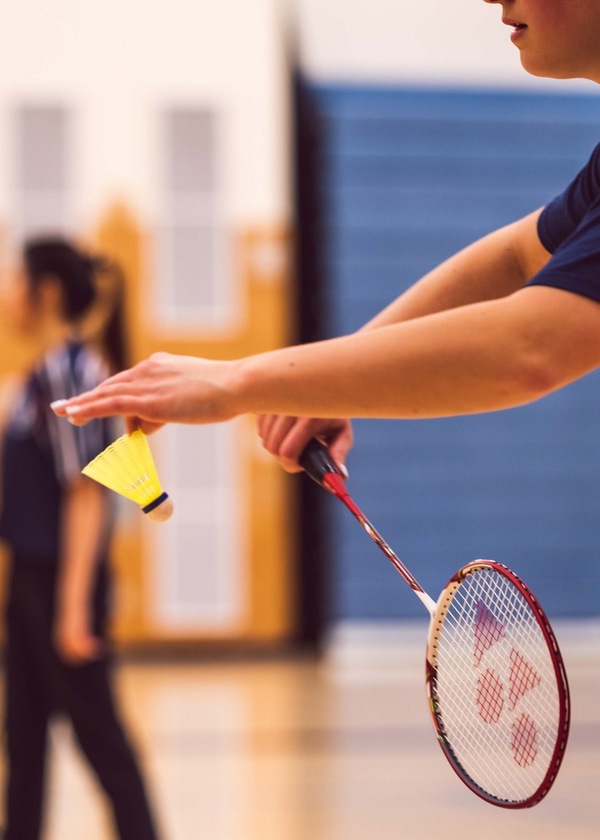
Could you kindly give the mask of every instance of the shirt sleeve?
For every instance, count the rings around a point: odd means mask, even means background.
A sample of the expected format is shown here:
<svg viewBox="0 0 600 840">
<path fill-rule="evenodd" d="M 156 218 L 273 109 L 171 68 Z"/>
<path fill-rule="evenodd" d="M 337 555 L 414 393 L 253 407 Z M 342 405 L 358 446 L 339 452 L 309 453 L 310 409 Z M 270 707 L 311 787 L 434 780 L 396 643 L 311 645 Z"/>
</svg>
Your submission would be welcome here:
<svg viewBox="0 0 600 840">
<path fill-rule="evenodd" d="M 110 424 L 108 420 L 93 420 L 84 426 L 78 427 L 71 424 L 63 418 L 58 418 L 47 404 L 46 411 L 48 433 L 58 481 L 61 485 L 66 486 L 78 479 L 83 468 L 107 446 L 111 438 Z M 50 401 L 69 398 L 94 388 L 108 376 L 108 369 L 97 352 L 82 346 L 78 349 L 65 348 L 46 356 L 42 373 L 45 379 Z"/>
<path fill-rule="evenodd" d="M 546 265 L 527 285 L 532 286 L 541 285 L 564 289 L 600 301 L 600 144 L 594 151 L 588 163 L 564 192 L 547 205 L 540 216 L 538 223 L 538 233 L 541 243 L 552 256 Z"/>
</svg>

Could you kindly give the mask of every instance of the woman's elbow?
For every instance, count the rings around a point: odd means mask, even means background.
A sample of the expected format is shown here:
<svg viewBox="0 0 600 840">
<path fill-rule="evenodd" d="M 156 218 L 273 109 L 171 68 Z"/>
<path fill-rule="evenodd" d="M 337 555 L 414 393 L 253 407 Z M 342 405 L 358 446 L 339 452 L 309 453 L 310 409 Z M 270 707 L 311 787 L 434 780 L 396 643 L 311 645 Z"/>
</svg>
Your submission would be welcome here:
<svg viewBox="0 0 600 840">
<path fill-rule="evenodd" d="M 523 353 L 518 359 L 515 374 L 518 388 L 523 394 L 525 402 L 531 402 L 546 396 L 576 378 L 576 375 L 569 376 L 565 368 L 565 361 L 554 350 L 546 348 L 537 348 Z"/>
</svg>

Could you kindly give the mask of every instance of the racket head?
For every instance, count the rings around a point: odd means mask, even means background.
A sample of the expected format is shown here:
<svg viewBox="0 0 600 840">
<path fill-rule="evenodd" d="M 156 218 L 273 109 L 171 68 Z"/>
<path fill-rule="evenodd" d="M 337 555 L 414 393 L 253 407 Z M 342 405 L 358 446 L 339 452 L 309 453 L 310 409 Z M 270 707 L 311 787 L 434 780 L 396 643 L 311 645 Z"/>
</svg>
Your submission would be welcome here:
<svg viewBox="0 0 600 840">
<path fill-rule="evenodd" d="M 567 745 L 570 721 L 570 698 L 566 672 L 559 647 L 547 617 L 533 594 L 520 578 L 503 565 L 490 560 L 478 560 L 463 567 L 449 582 L 441 594 L 430 627 L 427 650 L 426 677 L 428 698 L 434 726 L 442 749 L 455 772 L 472 791 L 487 802 L 503 808 L 520 809 L 534 806 L 548 794 L 558 774 Z"/>
</svg>

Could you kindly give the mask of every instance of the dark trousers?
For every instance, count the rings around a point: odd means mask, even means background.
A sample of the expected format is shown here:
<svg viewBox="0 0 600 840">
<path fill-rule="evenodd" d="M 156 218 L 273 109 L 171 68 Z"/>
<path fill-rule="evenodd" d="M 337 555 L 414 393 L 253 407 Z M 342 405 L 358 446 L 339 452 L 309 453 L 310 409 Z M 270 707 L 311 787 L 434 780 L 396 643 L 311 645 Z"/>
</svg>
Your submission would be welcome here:
<svg viewBox="0 0 600 840">
<path fill-rule="evenodd" d="M 143 783 L 134 752 L 126 736 L 115 705 L 109 656 L 77 667 L 67 665 L 55 653 L 52 642 L 55 608 L 56 565 L 29 558 L 14 557 L 9 587 L 6 621 L 7 634 L 5 679 L 6 685 L 5 718 L 8 776 L 5 794 L 5 840 L 38 840 L 42 831 L 48 727 L 51 716 L 56 712 L 68 715 L 79 744 L 109 799 L 119 840 L 157 840 Z M 94 596 L 94 631 L 101 638 L 105 637 L 108 576 L 106 564 L 99 567 Z"/>
</svg>

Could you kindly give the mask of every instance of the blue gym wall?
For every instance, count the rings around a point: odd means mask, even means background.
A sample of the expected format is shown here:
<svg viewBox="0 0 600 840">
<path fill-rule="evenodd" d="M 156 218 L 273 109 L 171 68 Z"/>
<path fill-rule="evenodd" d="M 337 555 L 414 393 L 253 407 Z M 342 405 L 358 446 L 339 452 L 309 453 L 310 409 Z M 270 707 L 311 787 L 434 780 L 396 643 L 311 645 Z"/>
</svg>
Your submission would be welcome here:
<svg viewBox="0 0 600 840">
<path fill-rule="evenodd" d="M 322 144 L 319 187 L 321 199 L 324 278 L 323 298 L 327 337 L 353 331 L 434 266 L 475 239 L 534 210 L 559 193 L 582 166 L 600 138 L 600 99 L 592 96 L 314 86 L 311 92 L 318 107 Z M 429 421 L 356 421 L 356 444 L 348 463 L 354 497 L 423 584 L 434 595 L 461 564 L 481 556 L 507 563 L 531 585 L 551 616 L 598 616 L 600 587 L 600 371 L 528 407 L 488 415 Z M 423 615 L 422 607 L 344 509 L 328 500 L 334 573 L 332 612 L 334 619 L 393 618 Z"/>
</svg>

